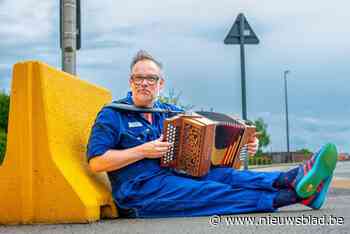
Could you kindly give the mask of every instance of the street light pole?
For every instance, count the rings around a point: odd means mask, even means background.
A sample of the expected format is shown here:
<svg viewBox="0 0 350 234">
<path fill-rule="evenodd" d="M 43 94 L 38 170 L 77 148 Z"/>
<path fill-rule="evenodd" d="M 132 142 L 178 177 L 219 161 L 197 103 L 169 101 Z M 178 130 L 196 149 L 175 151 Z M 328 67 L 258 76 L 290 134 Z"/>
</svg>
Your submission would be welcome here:
<svg viewBox="0 0 350 234">
<path fill-rule="evenodd" d="M 81 45 L 81 25 L 80 4 L 80 0 L 60 0 L 60 45 L 62 52 L 62 70 L 66 72 L 71 74 L 76 75 L 76 52 L 80 49 Z"/>
<path fill-rule="evenodd" d="M 285 98 L 285 105 L 286 111 L 285 109 L 286 115 L 286 132 L 287 150 L 287 163 L 290 159 L 291 162 L 290 148 L 289 139 L 289 127 L 288 110 L 288 101 L 287 84 L 287 74 L 291 73 L 290 72 L 289 70 L 285 70 L 284 73 L 284 80 Z"/>
</svg>

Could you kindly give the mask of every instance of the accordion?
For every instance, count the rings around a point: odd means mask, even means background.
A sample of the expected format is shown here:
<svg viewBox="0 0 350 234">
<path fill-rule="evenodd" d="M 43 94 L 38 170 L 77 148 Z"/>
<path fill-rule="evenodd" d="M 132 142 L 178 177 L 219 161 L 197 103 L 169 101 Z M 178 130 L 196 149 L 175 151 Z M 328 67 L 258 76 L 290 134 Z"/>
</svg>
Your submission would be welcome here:
<svg viewBox="0 0 350 234">
<path fill-rule="evenodd" d="M 211 165 L 238 168 L 240 167 L 240 161 L 239 156 L 242 148 L 255 133 L 255 128 L 251 123 L 236 119 L 224 114 L 213 112 L 207 112 L 202 111 L 196 112 L 192 115 L 177 115 L 164 121 L 163 132 L 164 137 L 163 140 L 173 144 L 165 155 L 161 157 L 160 162 L 161 166 L 173 168 L 177 171 L 192 176 L 199 177 L 208 173 Z"/>
</svg>

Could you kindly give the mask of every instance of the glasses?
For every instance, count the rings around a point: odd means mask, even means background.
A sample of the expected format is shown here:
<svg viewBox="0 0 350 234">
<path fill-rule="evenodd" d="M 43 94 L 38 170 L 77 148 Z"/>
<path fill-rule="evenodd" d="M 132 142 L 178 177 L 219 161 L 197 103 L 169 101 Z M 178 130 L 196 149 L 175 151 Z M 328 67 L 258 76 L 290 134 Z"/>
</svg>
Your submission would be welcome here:
<svg viewBox="0 0 350 234">
<path fill-rule="evenodd" d="M 145 80 L 148 85 L 155 85 L 160 78 L 159 76 L 155 75 L 149 75 L 145 76 L 139 75 L 133 75 L 132 74 L 131 79 L 136 85 L 139 85 Z"/>
</svg>

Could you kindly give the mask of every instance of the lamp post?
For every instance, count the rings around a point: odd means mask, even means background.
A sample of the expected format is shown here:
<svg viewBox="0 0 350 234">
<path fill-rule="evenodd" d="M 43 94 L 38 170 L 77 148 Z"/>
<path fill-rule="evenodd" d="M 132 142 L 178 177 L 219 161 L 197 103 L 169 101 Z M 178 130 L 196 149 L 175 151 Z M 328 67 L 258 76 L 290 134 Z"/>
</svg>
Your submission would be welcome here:
<svg viewBox="0 0 350 234">
<path fill-rule="evenodd" d="M 66 72 L 71 74 L 76 75 L 76 52 L 80 49 L 81 45 L 81 23 L 80 4 L 80 0 L 60 0 L 60 45 L 62 52 L 62 70 Z"/>
<path fill-rule="evenodd" d="M 287 84 L 287 74 L 291 73 L 290 72 L 289 70 L 285 70 L 284 73 L 284 80 L 285 98 L 285 105 L 286 111 L 285 109 L 286 117 L 286 133 L 287 151 L 287 160 L 285 161 L 292 161 L 292 158 L 290 154 L 289 134 L 289 127 L 288 110 L 288 101 Z"/>
</svg>

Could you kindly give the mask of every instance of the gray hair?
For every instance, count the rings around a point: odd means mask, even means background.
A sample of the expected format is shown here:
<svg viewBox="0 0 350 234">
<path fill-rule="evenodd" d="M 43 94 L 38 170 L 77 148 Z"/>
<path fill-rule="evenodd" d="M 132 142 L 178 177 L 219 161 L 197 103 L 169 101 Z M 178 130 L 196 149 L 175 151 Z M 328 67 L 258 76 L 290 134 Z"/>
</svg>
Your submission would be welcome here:
<svg viewBox="0 0 350 234">
<path fill-rule="evenodd" d="M 159 61 L 154 58 L 154 57 L 144 50 L 139 50 L 135 56 L 134 56 L 130 65 L 130 70 L 132 70 L 135 64 L 140 61 L 145 60 L 149 60 L 153 62 L 158 66 L 161 71 L 163 67 L 163 65 Z"/>
</svg>

